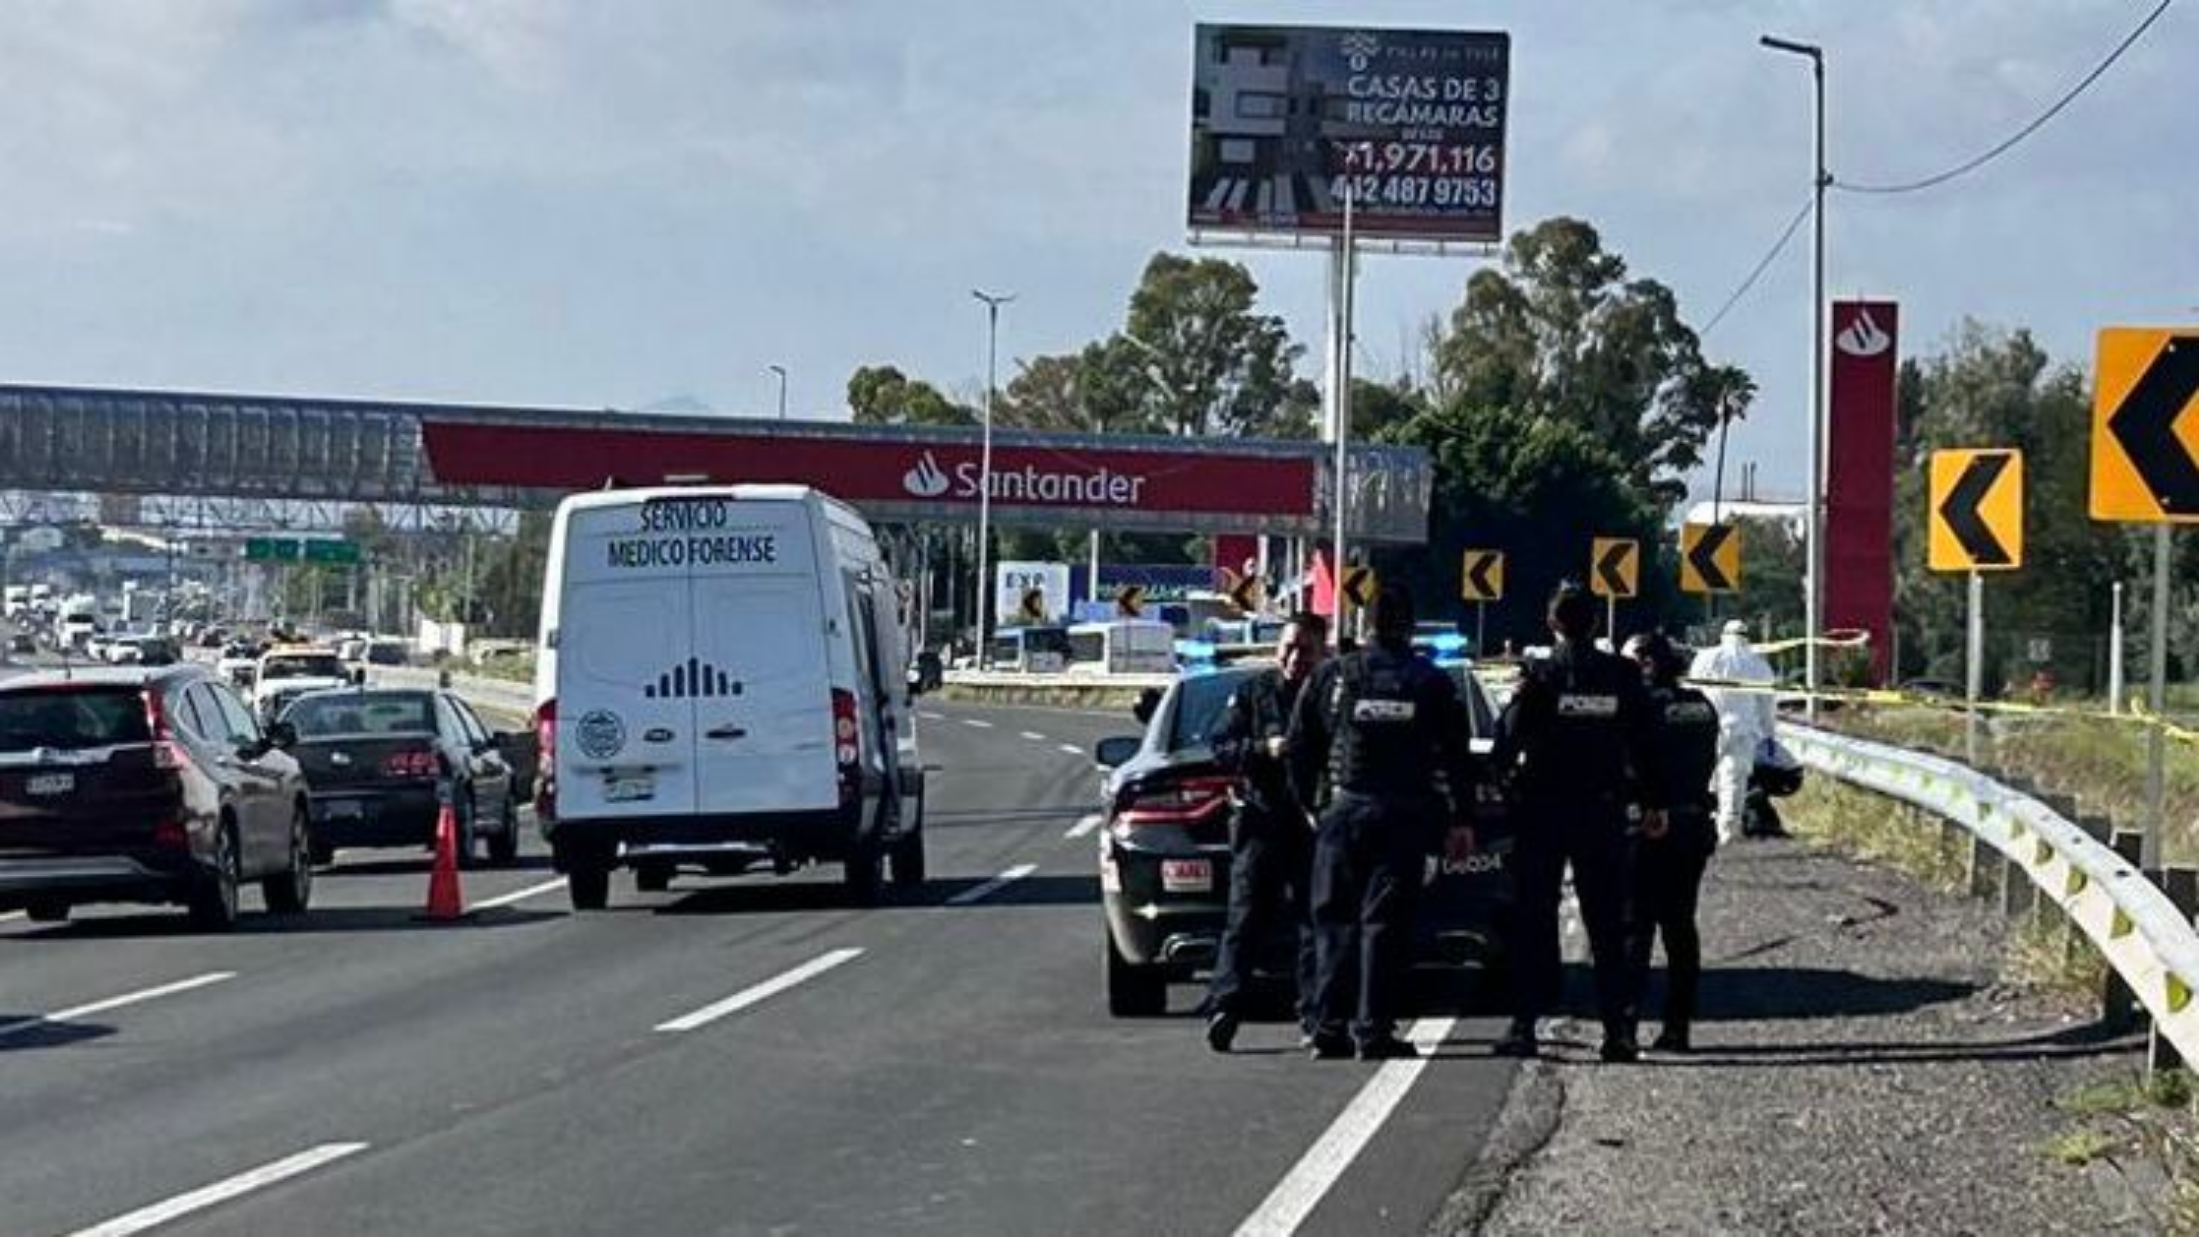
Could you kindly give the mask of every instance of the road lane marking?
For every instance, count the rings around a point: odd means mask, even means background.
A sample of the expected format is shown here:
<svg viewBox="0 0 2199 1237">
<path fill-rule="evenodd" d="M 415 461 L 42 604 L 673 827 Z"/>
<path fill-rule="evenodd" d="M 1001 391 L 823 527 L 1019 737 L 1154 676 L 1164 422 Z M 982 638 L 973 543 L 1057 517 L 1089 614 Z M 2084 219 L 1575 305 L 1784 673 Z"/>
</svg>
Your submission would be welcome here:
<svg viewBox="0 0 2199 1237">
<path fill-rule="evenodd" d="M 946 720 L 945 715 L 937 712 L 927 711 L 919 711 L 918 716 L 923 720 L 942 721 Z"/>
<path fill-rule="evenodd" d="M 1072 744 L 1062 744 L 1058 746 L 1062 752 L 1075 756 L 1082 757 L 1086 754 L 1082 748 Z"/>
<path fill-rule="evenodd" d="M 562 876 L 516 891 L 474 903 L 472 909 L 483 910 L 507 906 L 546 893 L 564 888 L 568 882 Z"/>
<path fill-rule="evenodd" d="M 1068 830 L 1064 833 L 1063 838 L 1072 840 L 1084 838 L 1094 831 L 1103 821 L 1103 816 L 1099 814 L 1090 814 L 1081 818 Z"/>
<path fill-rule="evenodd" d="M 964 725 L 972 728 L 983 729 L 993 729 L 993 723 L 988 721 L 972 718 L 962 719 Z"/>
<path fill-rule="evenodd" d="M 1029 876 L 1037 870 L 1037 864 L 1022 864 L 1007 869 L 995 877 L 948 899 L 947 905 L 968 905 L 979 901 Z"/>
<path fill-rule="evenodd" d="M 69 1237 L 130 1237 L 181 1217 L 301 1175 L 368 1149 L 369 1144 L 358 1141 L 324 1144 L 76 1232 Z"/>
<path fill-rule="evenodd" d="M 1048 741 L 1045 735 L 1034 732 L 1025 731 L 1021 733 L 1021 737 L 1029 741 L 1038 742 L 1042 743 Z"/>
<path fill-rule="evenodd" d="M 793 969 L 677 1018 L 659 1024 L 653 1028 L 656 1032 L 677 1033 L 692 1030 L 757 1004 L 861 956 L 864 950 L 860 948 L 844 948 L 831 951 Z"/>
<path fill-rule="evenodd" d="M 1385 1124 L 1430 1062 L 1427 1054 L 1443 1042 L 1455 1024 L 1455 1018 L 1419 1019 L 1406 1036 L 1423 1051 L 1421 1058 L 1387 1061 L 1251 1215 L 1235 1230 L 1237 1237 L 1282 1237 L 1295 1232 Z"/>
<path fill-rule="evenodd" d="M 92 1015 L 204 987 L 235 978 L 236 972 L 217 971 L 72 1007 L 46 1014 L 34 1016 L 0 1025 L 0 1039 L 21 1033 L 36 1027 L 64 1023 Z"/>
</svg>

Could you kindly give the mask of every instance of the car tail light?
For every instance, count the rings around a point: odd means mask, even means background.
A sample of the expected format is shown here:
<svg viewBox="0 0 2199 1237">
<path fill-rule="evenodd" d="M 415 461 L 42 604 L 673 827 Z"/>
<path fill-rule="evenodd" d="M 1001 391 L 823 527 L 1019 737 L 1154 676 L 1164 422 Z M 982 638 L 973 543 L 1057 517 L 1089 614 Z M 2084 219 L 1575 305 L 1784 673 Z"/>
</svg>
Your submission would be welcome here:
<svg viewBox="0 0 2199 1237">
<path fill-rule="evenodd" d="M 850 692 L 836 689 L 831 692 L 833 724 L 833 750 L 839 778 L 842 803 L 850 802 L 859 795 L 859 726 L 856 697 Z"/>
<path fill-rule="evenodd" d="M 384 777 L 397 778 L 432 778 L 438 775 L 440 768 L 439 756 L 431 748 L 399 750 L 388 754 L 383 763 L 382 770 Z"/>
<path fill-rule="evenodd" d="M 1233 780 L 1227 777 L 1200 776 L 1133 790 L 1117 812 L 1116 822 L 1126 826 L 1193 825 L 1203 821 L 1228 808 Z"/>
<path fill-rule="evenodd" d="M 554 697 L 543 702 L 536 711 L 535 726 L 537 745 L 537 775 L 535 807 L 540 816 L 555 819 L 556 791 L 555 767 L 557 724 L 557 703 Z"/>
<path fill-rule="evenodd" d="M 142 695 L 148 734 L 151 738 L 155 767 L 165 770 L 181 770 L 191 766 L 187 750 L 177 740 L 158 689 L 146 689 Z"/>
<path fill-rule="evenodd" d="M 188 837 L 184 826 L 178 821 L 169 820 L 159 822 L 155 825 L 152 836 L 153 846 L 164 849 L 184 849 L 188 844 Z"/>
</svg>

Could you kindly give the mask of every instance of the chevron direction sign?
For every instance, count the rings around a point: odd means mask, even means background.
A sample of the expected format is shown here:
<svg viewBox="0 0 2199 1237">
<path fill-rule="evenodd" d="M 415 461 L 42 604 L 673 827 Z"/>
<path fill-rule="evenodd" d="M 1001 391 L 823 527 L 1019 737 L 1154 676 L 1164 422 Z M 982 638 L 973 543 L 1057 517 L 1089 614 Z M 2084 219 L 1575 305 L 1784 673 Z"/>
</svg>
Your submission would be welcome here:
<svg viewBox="0 0 2199 1237">
<path fill-rule="evenodd" d="M 2111 328 L 2099 333 L 2091 456 L 2089 511 L 2092 519 L 2111 522 L 2199 523 L 2199 330 Z"/>
<path fill-rule="evenodd" d="M 2023 460 L 2021 451 L 2004 449 L 1940 450 L 1930 457 L 1928 568 L 1940 572 L 2004 571 L 2022 568 L 2024 555 Z"/>
</svg>

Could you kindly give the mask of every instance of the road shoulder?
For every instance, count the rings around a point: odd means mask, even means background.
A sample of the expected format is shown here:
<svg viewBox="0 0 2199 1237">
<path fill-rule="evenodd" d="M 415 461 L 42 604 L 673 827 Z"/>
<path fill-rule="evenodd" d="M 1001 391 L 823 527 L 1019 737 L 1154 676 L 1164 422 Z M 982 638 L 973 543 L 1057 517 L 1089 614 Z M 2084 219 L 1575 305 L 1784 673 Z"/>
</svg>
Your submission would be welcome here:
<svg viewBox="0 0 2199 1237">
<path fill-rule="evenodd" d="M 1596 1066 L 1589 1031 L 1575 1022 L 1549 1058 L 1521 1072 L 1497 1135 L 1454 1197 L 1437 1231 L 1517 1235 L 1557 1231 L 1656 1233 L 2024 1232 L 2089 1234 L 2152 1231 L 2136 1213 L 2128 1183 L 2057 1163 L 2047 1149 L 2071 1124 L 2055 1102 L 2085 1083 L 2132 1072 L 2135 1041 L 2102 1037 L 2081 1006 L 2051 992 L 2026 990 L 2002 978 L 2009 931 L 1994 911 L 1798 842 L 1747 842 L 1721 851 L 1704 894 L 1705 979 L 1696 1055 L 1624 1067 Z"/>
</svg>

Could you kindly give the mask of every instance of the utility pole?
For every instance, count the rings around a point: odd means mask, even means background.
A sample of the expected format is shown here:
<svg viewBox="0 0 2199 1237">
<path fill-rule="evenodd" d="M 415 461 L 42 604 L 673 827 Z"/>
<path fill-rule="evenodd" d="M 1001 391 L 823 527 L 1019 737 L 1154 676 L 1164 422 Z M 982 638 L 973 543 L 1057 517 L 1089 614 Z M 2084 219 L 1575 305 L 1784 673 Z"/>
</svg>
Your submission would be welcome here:
<svg viewBox="0 0 2199 1237">
<path fill-rule="evenodd" d="M 972 290 L 972 296 L 987 307 L 987 379 L 983 402 L 980 474 L 980 505 L 977 553 L 977 668 L 981 671 L 987 668 L 989 660 L 990 607 L 986 604 L 987 574 L 989 570 L 990 494 L 992 475 L 992 439 L 994 400 L 996 384 L 998 319 L 1001 307 L 1014 301 L 1015 294 L 991 294 L 981 290 Z"/>
<path fill-rule="evenodd" d="M 1812 68 L 1814 92 L 1812 342 L 1812 408 L 1807 575 L 1805 583 L 1806 624 L 1805 673 L 1809 719 L 1816 720 L 1821 658 L 1819 643 L 1823 628 L 1826 560 L 1825 545 L 1826 395 L 1825 199 L 1830 180 L 1825 157 L 1825 86 L 1823 53 L 1821 47 L 1765 35 L 1758 41 L 1768 49 L 1809 59 Z"/>
</svg>

